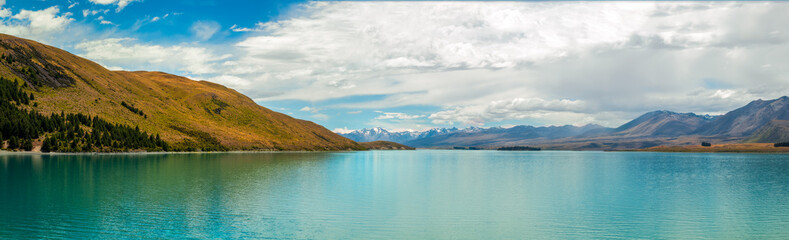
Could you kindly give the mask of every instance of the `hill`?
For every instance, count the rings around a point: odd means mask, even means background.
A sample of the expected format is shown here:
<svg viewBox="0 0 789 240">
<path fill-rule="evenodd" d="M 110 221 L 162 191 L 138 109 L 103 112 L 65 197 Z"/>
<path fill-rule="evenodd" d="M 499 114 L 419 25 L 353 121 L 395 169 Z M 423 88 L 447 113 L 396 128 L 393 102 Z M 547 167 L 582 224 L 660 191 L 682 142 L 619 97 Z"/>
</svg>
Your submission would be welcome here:
<svg viewBox="0 0 789 240">
<path fill-rule="evenodd" d="M 645 114 L 615 129 L 612 134 L 616 135 L 635 136 L 680 136 L 689 134 L 694 132 L 701 126 L 711 121 L 711 117 L 700 116 L 692 113 L 679 113 L 668 111 L 653 111 Z"/>
<path fill-rule="evenodd" d="M 162 139 L 184 149 L 224 148 L 234 150 L 335 150 L 364 149 L 360 144 L 338 135 L 312 122 L 296 119 L 260 106 L 249 98 L 233 90 L 217 84 L 204 81 L 195 81 L 182 77 L 159 72 L 142 72 L 110 71 L 95 63 L 56 48 L 28 40 L 0 34 L 0 76 L 19 82 L 24 81 L 27 91 L 33 94 L 36 100 L 31 109 L 45 115 L 53 113 L 79 113 L 91 116 L 98 116 L 112 123 L 138 127 L 142 131 L 160 135 Z"/>
<path fill-rule="evenodd" d="M 748 137 L 759 129 L 766 125 L 773 120 L 789 120 L 789 97 L 784 96 L 780 98 L 766 101 L 760 99 L 751 102 L 747 105 L 729 112 L 710 122 L 699 128 L 695 133 L 699 135 L 712 136 Z"/>
</svg>

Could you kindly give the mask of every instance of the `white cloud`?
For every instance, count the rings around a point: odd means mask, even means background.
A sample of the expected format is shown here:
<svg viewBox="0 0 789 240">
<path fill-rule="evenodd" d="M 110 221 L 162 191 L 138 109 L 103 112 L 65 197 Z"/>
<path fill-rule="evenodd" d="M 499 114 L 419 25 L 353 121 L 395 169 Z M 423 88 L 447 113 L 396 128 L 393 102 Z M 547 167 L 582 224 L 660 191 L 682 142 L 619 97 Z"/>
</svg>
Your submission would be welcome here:
<svg viewBox="0 0 789 240">
<path fill-rule="evenodd" d="M 93 9 L 95 10 L 84 9 L 82 12 L 84 18 L 85 17 L 92 16 L 100 14 L 106 14 L 110 11 L 108 10 L 110 9 L 98 10 Z"/>
<path fill-rule="evenodd" d="M 332 131 L 339 134 L 345 134 L 350 133 L 356 130 L 350 129 L 349 129 L 346 127 L 342 128 L 336 128 Z"/>
<path fill-rule="evenodd" d="M 10 10 L 5 8 L 2 8 L 2 5 L 0 5 L 0 18 L 6 18 L 12 16 L 12 14 Z"/>
<path fill-rule="evenodd" d="M 409 128 L 405 125 L 431 121 L 435 124 L 482 124 L 500 121 L 534 121 L 549 124 L 598 123 L 612 126 L 646 111 L 661 109 L 680 111 L 717 112 L 734 108 L 757 98 L 769 99 L 783 95 L 788 91 L 787 78 L 789 41 L 789 3 L 777 2 L 375 2 L 310 2 L 296 7 L 277 21 L 222 28 L 217 22 L 199 21 L 188 27 L 195 39 L 202 41 L 213 39 L 222 31 L 245 32 L 242 40 L 228 46 L 213 46 L 190 43 L 166 46 L 123 38 L 111 38 L 80 43 L 74 47 L 81 55 L 104 65 L 134 70 L 157 70 L 191 75 L 233 87 L 259 101 L 297 100 L 315 103 L 323 109 L 340 107 L 342 111 L 388 107 L 431 106 L 443 109 L 430 114 L 399 109 L 370 119 L 399 128 Z M 45 41 L 65 36 L 63 30 L 75 31 L 70 13 L 61 13 L 57 7 L 37 11 L 21 10 L 15 15 L 0 3 L 0 32 Z M 322 106 L 320 101 L 352 98 L 360 96 L 377 96 L 364 101 L 338 101 L 343 105 Z M 90 0 L 97 4 L 118 6 L 118 11 L 133 1 L 123 0 Z M 91 10 L 81 14 L 98 18 L 90 24 L 100 24 L 107 10 Z M 131 30 L 167 18 L 164 14 L 140 20 Z M 720 87 L 705 86 L 705 79 L 716 79 Z M 216 52 L 227 52 L 235 55 L 220 55 Z M 316 113 L 318 119 L 329 119 Z"/>
<path fill-rule="evenodd" d="M 239 89 L 247 88 L 250 84 L 250 82 L 242 78 L 234 76 L 226 75 L 221 75 L 219 76 L 213 77 L 208 79 L 208 81 L 214 82 L 220 84 L 233 88 L 241 88 Z"/>
<path fill-rule="evenodd" d="M 409 120 L 427 117 L 425 116 L 427 115 L 411 115 L 403 113 L 392 112 L 388 112 L 376 111 L 377 112 L 383 114 L 375 118 L 380 120 L 385 119 L 390 119 Z"/>
<path fill-rule="evenodd" d="M 300 109 L 300 111 L 306 112 L 310 112 L 315 113 L 319 112 L 319 109 L 314 108 L 312 107 L 306 106 Z"/>
<path fill-rule="evenodd" d="M 221 27 L 220 24 L 214 21 L 197 21 L 191 26 L 190 30 L 198 39 L 204 41 L 209 39 L 213 37 L 215 33 L 217 33 Z"/>
<path fill-rule="evenodd" d="M 583 101 L 563 99 L 559 100 L 546 100 L 538 98 L 517 98 L 509 100 L 503 100 L 493 101 L 485 105 L 474 105 L 459 107 L 442 111 L 432 114 L 428 117 L 436 124 L 454 124 L 483 125 L 488 122 L 496 122 L 506 120 L 533 119 L 547 119 L 558 116 L 565 118 L 565 124 L 574 124 L 589 110 L 587 105 Z M 572 119 L 569 123 L 566 121 Z"/>
<path fill-rule="evenodd" d="M 736 91 L 729 89 L 725 89 L 727 90 L 718 90 L 711 96 L 714 98 L 721 98 L 723 99 L 728 98 L 735 94 L 736 92 Z"/>
<path fill-rule="evenodd" d="M 138 1 L 136 0 L 88 0 L 91 2 L 95 4 L 106 5 L 117 5 L 116 12 L 119 12 L 131 3 Z"/>
<path fill-rule="evenodd" d="M 0 17 L 5 18 L 0 24 L 0 32 L 20 37 L 36 39 L 40 41 L 47 41 L 53 38 L 55 34 L 63 32 L 66 28 L 73 20 L 70 13 L 60 13 L 59 7 L 55 6 L 36 11 L 26 10 L 22 10 L 13 16 L 9 9 L 0 9 Z"/>
<path fill-rule="evenodd" d="M 218 72 L 216 66 L 217 62 L 228 58 L 228 55 L 220 56 L 215 55 L 206 48 L 185 46 L 165 46 L 135 43 L 135 39 L 121 38 L 111 38 L 107 39 L 85 42 L 75 45 L 76 49 L 83 51 L 80 55 L 86 58 L 100 62 L 105 65 L 122 65 L 126 68 L 141 70 L 182 71 L 191 74 L 212 74 Z M 233 81 L 237 83 L 243 83 L 238 77 L 230 76 L 220 76 L 212 79 L 218 81 Z"/>
<path fill-rule="evenodd" d="M 260 86 L 282 93 L 257 97 L 267 100 L 293 100 L 316 101 L 366 95 L 385 95 L 383 100 L 349 103 L 334 106 L 348 108 L 374 108 L 432 104 L 446 109 L 430 116 L 434 122 L 466 122 L 476 124 L 506 120 L 535 119 L 616 124 L 642 112 L 660 109 L 683 111 L 715 112 L 742 105 L 749 100 L 742 96 L 768 98 L 780 96 L 789 90 L 783 70 L 789 68 L 785 55 L 789 50 L 789 25 L 779 23 L 789 21 L 789 3 L 775 2 L 742 3 L 696 2 L 689 3 L 657 2 L 323 2 L 310 2 L 298 8 L 291 18 L 244 27 L 234 26 L 230 30 L 253 34 L 235 46 L 246 53 L 224 65 L 226 74 L 244 76 L 251 82 L 250 89 Z M 704 79 L 717 78 L 738 93 L 727 97 L 712 97 L 718 89 L 704 89 Z"/>
</svg>

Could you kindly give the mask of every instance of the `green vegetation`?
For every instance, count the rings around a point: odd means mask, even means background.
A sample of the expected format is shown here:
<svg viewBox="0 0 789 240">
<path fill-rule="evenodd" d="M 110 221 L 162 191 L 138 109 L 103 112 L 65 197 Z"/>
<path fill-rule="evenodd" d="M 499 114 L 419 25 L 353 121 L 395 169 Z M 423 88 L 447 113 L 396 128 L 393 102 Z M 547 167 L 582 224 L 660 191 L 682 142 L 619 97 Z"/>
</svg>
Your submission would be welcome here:
<svg viewBox="0 0 789 240">
<path fill-rule="evenodd" d="M 133 106 L 128 104 L 124 101 L 122 101 L 120 105 L 124 107 L 133 113 L 137 114 L 144 117 L 145 118 L 147 118 L 147 115 L 144 114 L 143 111 Z"/>
<path fill-rule="evenodd" d="M 185 140 L 178 143 L 173 147 L 179 151 L 227 151 L 228 149 L 221 144 L 216 138 L 205 132 L 197 130 L 193 130 L 187 129 L 183 127 L 177 126 L 171 126 L 171 128 L 175 130 L 185 134 L 197 141 L 189 140 Z"/>
<path fill-rule="evenodd" d="M 707 142 L 703 142 L 702 141 L 701 146 L 706 147 L 711 147 L 712 145 L 711 143 Z"/>
<path fill-rule="evenodd" d="M 133 128 L 124 125 L 108 123 L 104 120 L 97 117 L 91 117 L 81 114 L 58 115 L 54 114 L 50 118 L 54 122 L 60 124 L 58 131 L 50 135 L 44 139 L 42 147 L 42 152 L 83 152 L 87 151 L 96 152 L 122 152 L 135 150 L 158 151 L 169 151 L 169 145 L 161 139 L 159 135 L 154 136 L 141 131 L 137 127 Z"/>
<path fill-rule="evenodd" d="M 496 150 L 503 151 L 539 151 L 542 149 L 540 148 L 524 146 L 514 146 L 510 147 L 501 147 Z"/>
<path fill-rule="evenodd" d="M 789 142 L 778 142 L 780 143 L 776 143 L 775 142 L 774 147 L 789 147 Z"/>
<path fill-rule="evenodd" d="M 158 136 L 154 136 L 128 126 L 110 123 L 96 116 L 92 117 L 82 114 L 53 114 L 45 116 L 33 110 L 26 110 L 33 96 L 24 92 L 17 82 L 0 77 L 0 140 L 8 140 L 8 148 L 13 150 L 20 149 L 32 151 L 34 139 L 44 138 L 41 151 L 46 152 L 83 152 L 87 151 L 104 152 L 128 151 L 135 150 L 158 151 L 168 151 L 170 146 Z"/>
</svg>

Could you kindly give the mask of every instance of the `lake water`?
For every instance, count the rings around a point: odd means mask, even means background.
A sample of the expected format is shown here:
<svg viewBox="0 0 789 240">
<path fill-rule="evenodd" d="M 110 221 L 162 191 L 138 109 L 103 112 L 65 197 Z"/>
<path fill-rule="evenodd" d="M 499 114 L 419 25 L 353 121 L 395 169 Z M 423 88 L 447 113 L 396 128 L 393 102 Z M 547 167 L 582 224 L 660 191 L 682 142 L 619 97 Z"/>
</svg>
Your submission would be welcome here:
<svg viewBox="0 0 789 240">
<path fill-rule="evenodd" d="M 0 238 L 242 238 L 349 239 L 445 239 L 612 238 L 780 238 L 789 239 L 789 155 L 597 152 L 520 152 L 419 150 L 324 153 L 255 153 L 132 155 L 0 155 Z"/>
</svg>

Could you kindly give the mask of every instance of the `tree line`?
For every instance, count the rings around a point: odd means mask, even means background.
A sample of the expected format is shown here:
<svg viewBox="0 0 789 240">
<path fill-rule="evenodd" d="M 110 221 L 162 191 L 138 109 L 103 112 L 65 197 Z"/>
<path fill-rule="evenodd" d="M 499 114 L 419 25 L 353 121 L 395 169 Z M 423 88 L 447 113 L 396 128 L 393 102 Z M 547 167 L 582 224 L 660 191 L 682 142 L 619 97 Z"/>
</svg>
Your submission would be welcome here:
<svg viewBox="0 0 789 240">
<path fill-rule="evenodd" d="M 122 101 L 121 104 L 121 106 L 125 107 L 125 108 L 133 113 L 137 114 L 144 117 L 145 118 L 147 118 L 147 114 L 146 116 L 143 111 L 133 106 L 128 104 L 124 101 Z"/>
<path fill-rule="evenodd" d="M 25 106 L 30 104 L 34 99 L 33 94 L 26 94 L 18 82 L 0 77 L 0 142 L 8 141 L 8 149 L 14 149 L 32 150 L 34 140 L 44 137 L 42 148 L 42 152 L 112 152 L 137 150 L 156 151 L 170 151 L 170 146 L 157 135 L 148 134 L 138 128 L 120 124 L 113 124 L 96 116 L 90 116 L 79 113 L 66 113 L 44 115 L 34 110 L 27 110 Z"/>
</svg>

